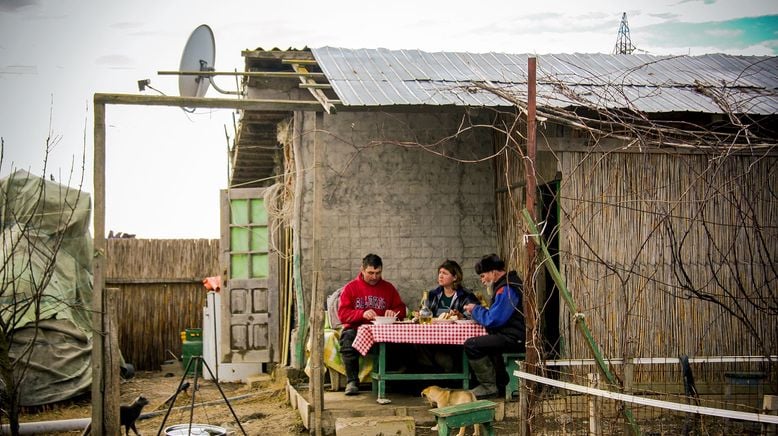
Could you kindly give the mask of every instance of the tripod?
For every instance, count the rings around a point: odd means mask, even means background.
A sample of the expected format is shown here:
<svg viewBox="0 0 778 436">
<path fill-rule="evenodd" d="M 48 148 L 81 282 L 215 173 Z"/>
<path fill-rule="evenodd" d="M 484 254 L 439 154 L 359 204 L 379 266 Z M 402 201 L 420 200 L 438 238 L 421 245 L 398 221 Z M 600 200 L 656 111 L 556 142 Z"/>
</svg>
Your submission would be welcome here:
<svg viewBox="0 0 778 436">
<path fill-rule="evenodd" d="M 170 398 L 170 404 L 158 431 L 157 436 L 161 434 L 172 409 L 175 403 L 178 393 L 180 393 L 185 380 L 194 363 L 194 377 L 188 429 L 187 434 L 191 434 L 196 393 L 198 389 L 198 383 L 199 375 L 198 371 L 199 367 L 198 363 L 202 363 L 202 365 L 208 372 L 213 382 L 216 386 L 240 429 L 244 436 L 247 435 L 240 422 L 240 421 L 230 403 L 210 368 L 201 355 L 191 357 L 188 363 L 175 394 Z"/>
</svg>

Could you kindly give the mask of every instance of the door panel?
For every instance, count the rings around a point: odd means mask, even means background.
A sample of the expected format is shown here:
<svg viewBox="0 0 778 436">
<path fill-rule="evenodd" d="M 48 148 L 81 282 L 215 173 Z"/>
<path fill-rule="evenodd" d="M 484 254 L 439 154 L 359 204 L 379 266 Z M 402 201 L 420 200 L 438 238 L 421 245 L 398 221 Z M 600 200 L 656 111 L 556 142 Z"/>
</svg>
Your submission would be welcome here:
<svg viewBox="0 0 778 436">
<path fill-rule="evenodd" d="M 270 251 L 270 227 L 263 197 L 266 188 L 228 189 L 221 192 L 222 236 L 221 240 L 222 264 L 227 276 L 223 288 L 222 305 L 222 344 L 229 344 L 229 349 L 223 348 L 222 363 L 277 362 L 278 338 L 278 286 Z"/>
</svg>

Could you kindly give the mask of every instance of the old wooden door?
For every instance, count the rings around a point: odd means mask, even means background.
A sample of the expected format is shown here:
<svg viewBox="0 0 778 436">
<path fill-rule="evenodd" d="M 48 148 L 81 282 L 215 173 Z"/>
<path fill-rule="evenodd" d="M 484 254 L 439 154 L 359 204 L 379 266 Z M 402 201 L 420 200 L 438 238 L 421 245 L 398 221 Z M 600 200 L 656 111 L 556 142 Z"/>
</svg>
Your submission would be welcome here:
<svg viewBox="0 0 778 436">
<path fill-rule="evenodd" d="M 221 362 L 232 364 L 278 362 L 278 335 L 279 327 L 278 292 L 275 256 L 270 244 L 271 236 L 268 215 L 263 196 L 267 188 L 246 188 L 221 191 L 221 265 L 226 276 L 221 297 Z"/>
</svg>

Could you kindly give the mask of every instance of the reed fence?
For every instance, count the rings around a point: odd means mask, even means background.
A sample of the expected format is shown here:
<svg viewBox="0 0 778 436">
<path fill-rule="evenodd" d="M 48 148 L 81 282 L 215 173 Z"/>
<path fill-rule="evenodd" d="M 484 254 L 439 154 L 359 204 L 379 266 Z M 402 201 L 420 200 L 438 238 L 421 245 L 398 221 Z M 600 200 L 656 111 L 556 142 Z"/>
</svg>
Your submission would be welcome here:
<svg viewBox="0 0 778 436">
<path fill-rule="evenodd" d="M 107 239 L 106 244 L 106 288 L 119 288 L 118 310 L 119 316 L 119 346 L 125 361 L 132 363 L 137 370 L 158 370 L 164 361 L 181 356 L 182 346 L 180 332 L 187 328 L 201 328 L 206 294 L 202 281 L 205 277 L 219 275 L 219 241 L 202 239 L 179 240 L 149 239 Z"/>
</svg>

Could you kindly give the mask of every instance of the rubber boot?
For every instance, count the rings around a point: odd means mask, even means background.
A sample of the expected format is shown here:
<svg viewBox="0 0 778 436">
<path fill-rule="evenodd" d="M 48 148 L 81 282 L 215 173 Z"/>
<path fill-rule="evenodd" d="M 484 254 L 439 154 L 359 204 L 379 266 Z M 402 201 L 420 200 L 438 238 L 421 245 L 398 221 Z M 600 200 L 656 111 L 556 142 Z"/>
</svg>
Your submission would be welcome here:
<svg viewBox="0 0 778 436">
<path fill-rule="evenodd" d="M 477 359 L 471 359 L 469 363 L 480 385 L 470 391 L 479 399 L 492 397 L 497 395 L 498 391 L 495 379 L 495 374 L 493 364 L 488 356 Z"/>
</svg>

